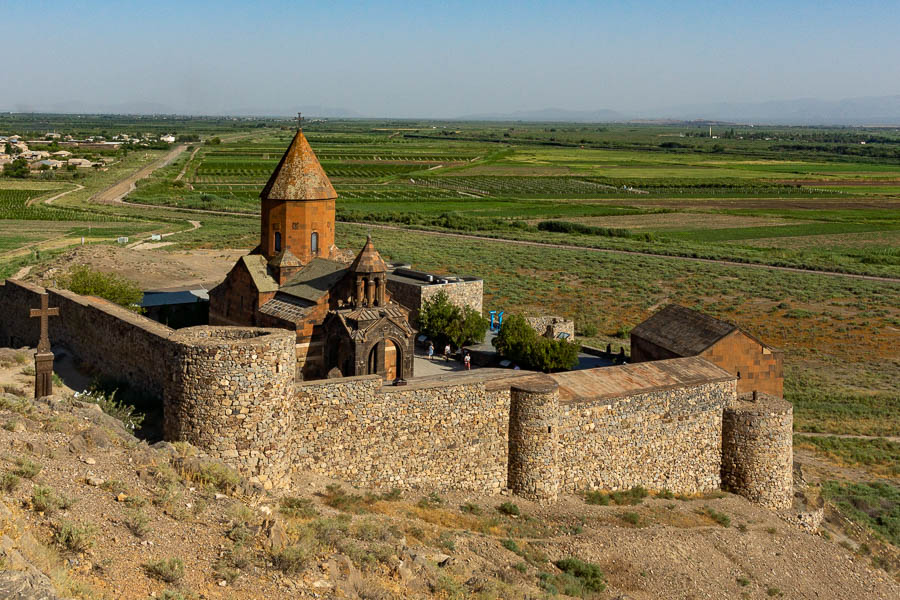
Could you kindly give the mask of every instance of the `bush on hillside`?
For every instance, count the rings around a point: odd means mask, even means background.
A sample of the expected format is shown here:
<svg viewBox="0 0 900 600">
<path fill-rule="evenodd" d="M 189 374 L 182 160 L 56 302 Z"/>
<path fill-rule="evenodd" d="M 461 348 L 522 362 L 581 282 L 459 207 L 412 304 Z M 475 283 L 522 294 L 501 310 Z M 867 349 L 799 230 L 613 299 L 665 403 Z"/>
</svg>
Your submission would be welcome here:
<svg viewBox="0 0 900 600">
<path fill-rule="evenodd" d="M 98 296 L 136 312 L 143 310 L 137 305 L 142 301 L 143 293 L 138 284 L 130 280 L 111 274 L 96 271 L 85 265 L 80 265 L 73 268 L 65 278 L 60 282 L 63 288 L 82 295 Z"/>
</svg>

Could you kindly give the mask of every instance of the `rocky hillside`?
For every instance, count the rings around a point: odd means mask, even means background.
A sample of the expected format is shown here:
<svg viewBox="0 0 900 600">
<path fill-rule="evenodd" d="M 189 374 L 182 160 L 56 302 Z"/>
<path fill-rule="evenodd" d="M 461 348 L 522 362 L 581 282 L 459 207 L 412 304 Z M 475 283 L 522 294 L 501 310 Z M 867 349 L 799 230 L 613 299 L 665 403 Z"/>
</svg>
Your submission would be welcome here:
<svg viewBox="0 0 900 600">
<path fill-rule="evenodd" d="M 235 473 L 187 444 L 144 443 L 96 404 L 61 395 L 34 401 L 12 393 L 1 393 L 0 408 L 0 598 L 224 598 L 539 598 L 543 597 L 624 598 L 899 598 L 900 585 L 883 570 L 871 568 L 870 560 L 840 545 L 833 536 L 807 533 L 796 524 L 796 513 L 780 516 L 728 494 L 686 498 L 648 495 L 640 488 L 627 493 L 564 497 L 556 506 L 542 506 L 508 496 L 485 497 L 424 491 L 375 493 L 316 478 L 298 481 L 290 494 L 273 494 L 248 486 Z"/>
</svg>

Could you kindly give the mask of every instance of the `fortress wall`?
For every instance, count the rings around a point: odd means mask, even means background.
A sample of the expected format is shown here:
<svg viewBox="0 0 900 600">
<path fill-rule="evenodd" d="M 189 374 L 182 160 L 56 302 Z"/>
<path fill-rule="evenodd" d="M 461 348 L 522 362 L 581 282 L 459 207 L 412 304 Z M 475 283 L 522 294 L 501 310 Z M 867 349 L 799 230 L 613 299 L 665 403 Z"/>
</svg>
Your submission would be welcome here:
<svg viewBox="0 0 900 600">
<path fill-rule="evenodd" d="M 294 332 L 281 329 L 272 329 L 200 326 L 178 330 L 173 337 L 168 362 L 170 374 L 166 381 L 164 435 L 167 440 L 187 441 L 228 462 L 251 480 L 267 489 L 288 484 L 290 451 L 287 442 L 294 425 L 294 411 L 291 410 L 296 362 Z"/>
<path fill-rule="evenodd" d="M 64 290 L 48 288 L 50 306 L 60 308 L 60 316 L 49 318 L 49 334 L 52 345 L 62 345 L 101 375 L 126 383 L 161 398 L 163 385 L 168 370 L 165 361 L 168 339 L 175 330 L 102 299 L 83 296 Z M 42 287 L 8 279 L 0 288 L 0 329 L 3 343 L 12 342 L 16 345 L 36 345 L 39 337 L 39 318 L 28 318 L 29 308 L 40 308 L 40 295 L 46 290 Z"/>
<path fill-rule="evenodd" d="M 719 488 L 722 438 L 722 410 L 735 394 L 735 381 L 723 381 L 660 390 L 612 399 L 566 403 L 560 406 L 559 429 L 559 467 L 560 489 L 567 492 L 586 489 L 626 489 L 637 485 L 656 490 L 667 489 L 675 493 L 695 493 Z"/>
<path fill-rule="evenodd" d="M 363 376 L 298 384 L 292 462 L 297 472 L 311 471 L 358 485 L 384 489 L 423 486 L 471 490 L 483 493 L 497 493 L 506 485 L 509 388 L 492 389 L 483 382 L 460 383 L 438 382 L 420 387 L 383 387 L 379 376 Z"/>
<path fill-rule="evenodd" d="M 745 396 L 732 402 L 725 408 L 723 416 L 722 469 L 722 483 L 724 489 L 742 495 L 752 502 L 774 509 L 790 508 L 793 500 L 792 405 L 777 396 L 759 394 L 757 400 L 751 400 L 752 396 Z"/>
</svg>

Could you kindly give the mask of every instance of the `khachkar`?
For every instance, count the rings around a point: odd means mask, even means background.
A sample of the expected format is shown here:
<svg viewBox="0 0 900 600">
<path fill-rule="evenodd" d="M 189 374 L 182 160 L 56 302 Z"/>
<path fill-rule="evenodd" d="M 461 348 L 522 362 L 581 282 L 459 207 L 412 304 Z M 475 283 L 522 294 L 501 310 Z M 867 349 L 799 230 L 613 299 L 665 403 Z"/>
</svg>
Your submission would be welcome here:
<svg viewBox="0 0 900 600">
<path fill-rule="evenodd" d="M 52 395 L 52 384 L 53 362 L 54 356 L 51 349 L 48 332 L 48 317 L 59 315 L 59 307 L 49 308 L 49 296 L 46 292 L 41 295 L 41 309 L 30 309 L 30 318 L 39 317 L 41 330 L 40 338 L 35 356 L 35 376 L 34 397 L 39 398 Z"/>
</svg>

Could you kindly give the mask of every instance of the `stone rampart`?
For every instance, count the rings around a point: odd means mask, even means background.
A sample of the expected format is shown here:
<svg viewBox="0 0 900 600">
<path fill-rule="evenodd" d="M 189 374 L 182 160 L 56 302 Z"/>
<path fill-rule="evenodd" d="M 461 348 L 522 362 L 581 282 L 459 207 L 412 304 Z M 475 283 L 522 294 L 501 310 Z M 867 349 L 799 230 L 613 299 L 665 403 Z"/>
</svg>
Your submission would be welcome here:
<svg viewBox="0 0 900 600">
<path fill-rule="evenodd" d="M 282 329 L 269 329 L 201 326 L 178 330 L 172 337 L 168 360 L 170 375 L 166 380 L 164 402 L 164 433 L 165 439 L 187 441 L 228 462 L 253 481 L 268 489 L 286 485 L 289 480 L 289 449 L 286 442 L 294 425 L 294 413 L 291 409 L 296 363 L 293 332 Z"/>
<path fill-rule="evenodd" d="M 311 471 L 350 482 L 355 485 L 387 489 L 394 487 L 406 488 L 422 486 L 496 493 L 506 485 L 507 437 L 509 402 L 509 385 L 495 389 L 482 381 L 455 384 L 451 381 L 438 381 L 404 387 L 383 386 L 378 376 L 363 376 L 298 384 L 295 423 L 292 439 L 294 469 Z"/>
<path fill-rule="evenodd" d="M 575 330 L 574 321 L 556 316 L 541 316 L 539 317 L 525 317 L 526 320 L 539 335 L 553 339 L 556 339 L 560 333 L 564 333 L 568 334 L 568 341 L 574 341 L 575 337 Z"/>
<path fill-rule="evenodd" d="M 50 306 L 60 308 L 60 316 L 49 318 L 49 333 L 52 344 L 66 347 L 81 361 L 91 366 L 94 371 L 113 380 L 125 382 L 152 395 L 162 396 L 163 383 L 168 371 L 165 358 L 168 341 L 174 330 L 105 300 L 83 296 L 64 290 L 48 288 Z M 40 307 L 40 296 L 46 289 L 39 286 L 8 279 L 0 288 L 0 340 L 3 344 L 36 346 L 39 335 L 39 320 L 28 318 L 29 308 Z"/>
<path fill-rule="evenodd" d="M 723 415 L 722 466 L 721 471 L 723 489 L 742 495 L 751 501 L 775 509 L 791 508 L 793 498 L 792 411 L 791 404 L 777 397 L 759 394 L 754 402 L 749 395 L 733 401 L 725 408 Z"/>
<path fill-rule="evenodd" d="M 675 493 L 695 493 L 717 489 L 720 484 L 722 409 L 734 396 L 734 380 L 676 387 L 607 399 L 561 403 L 559 422 L 559 466 L 561 489 L 567 492 L 588 489 L 620 490 L 639 485 L 652 490 L 666 489 Z"/>
<path fill-rule="evenodd" d="M 508 483 L 508 487 L 519 496 L 541 502 L 552 502 L 557 499 L 559 490 L 558 453 L 559 385 L 549 376 L 538 376 L 534 378 L 514 383 L 510 389 Z"/>
</svg>

